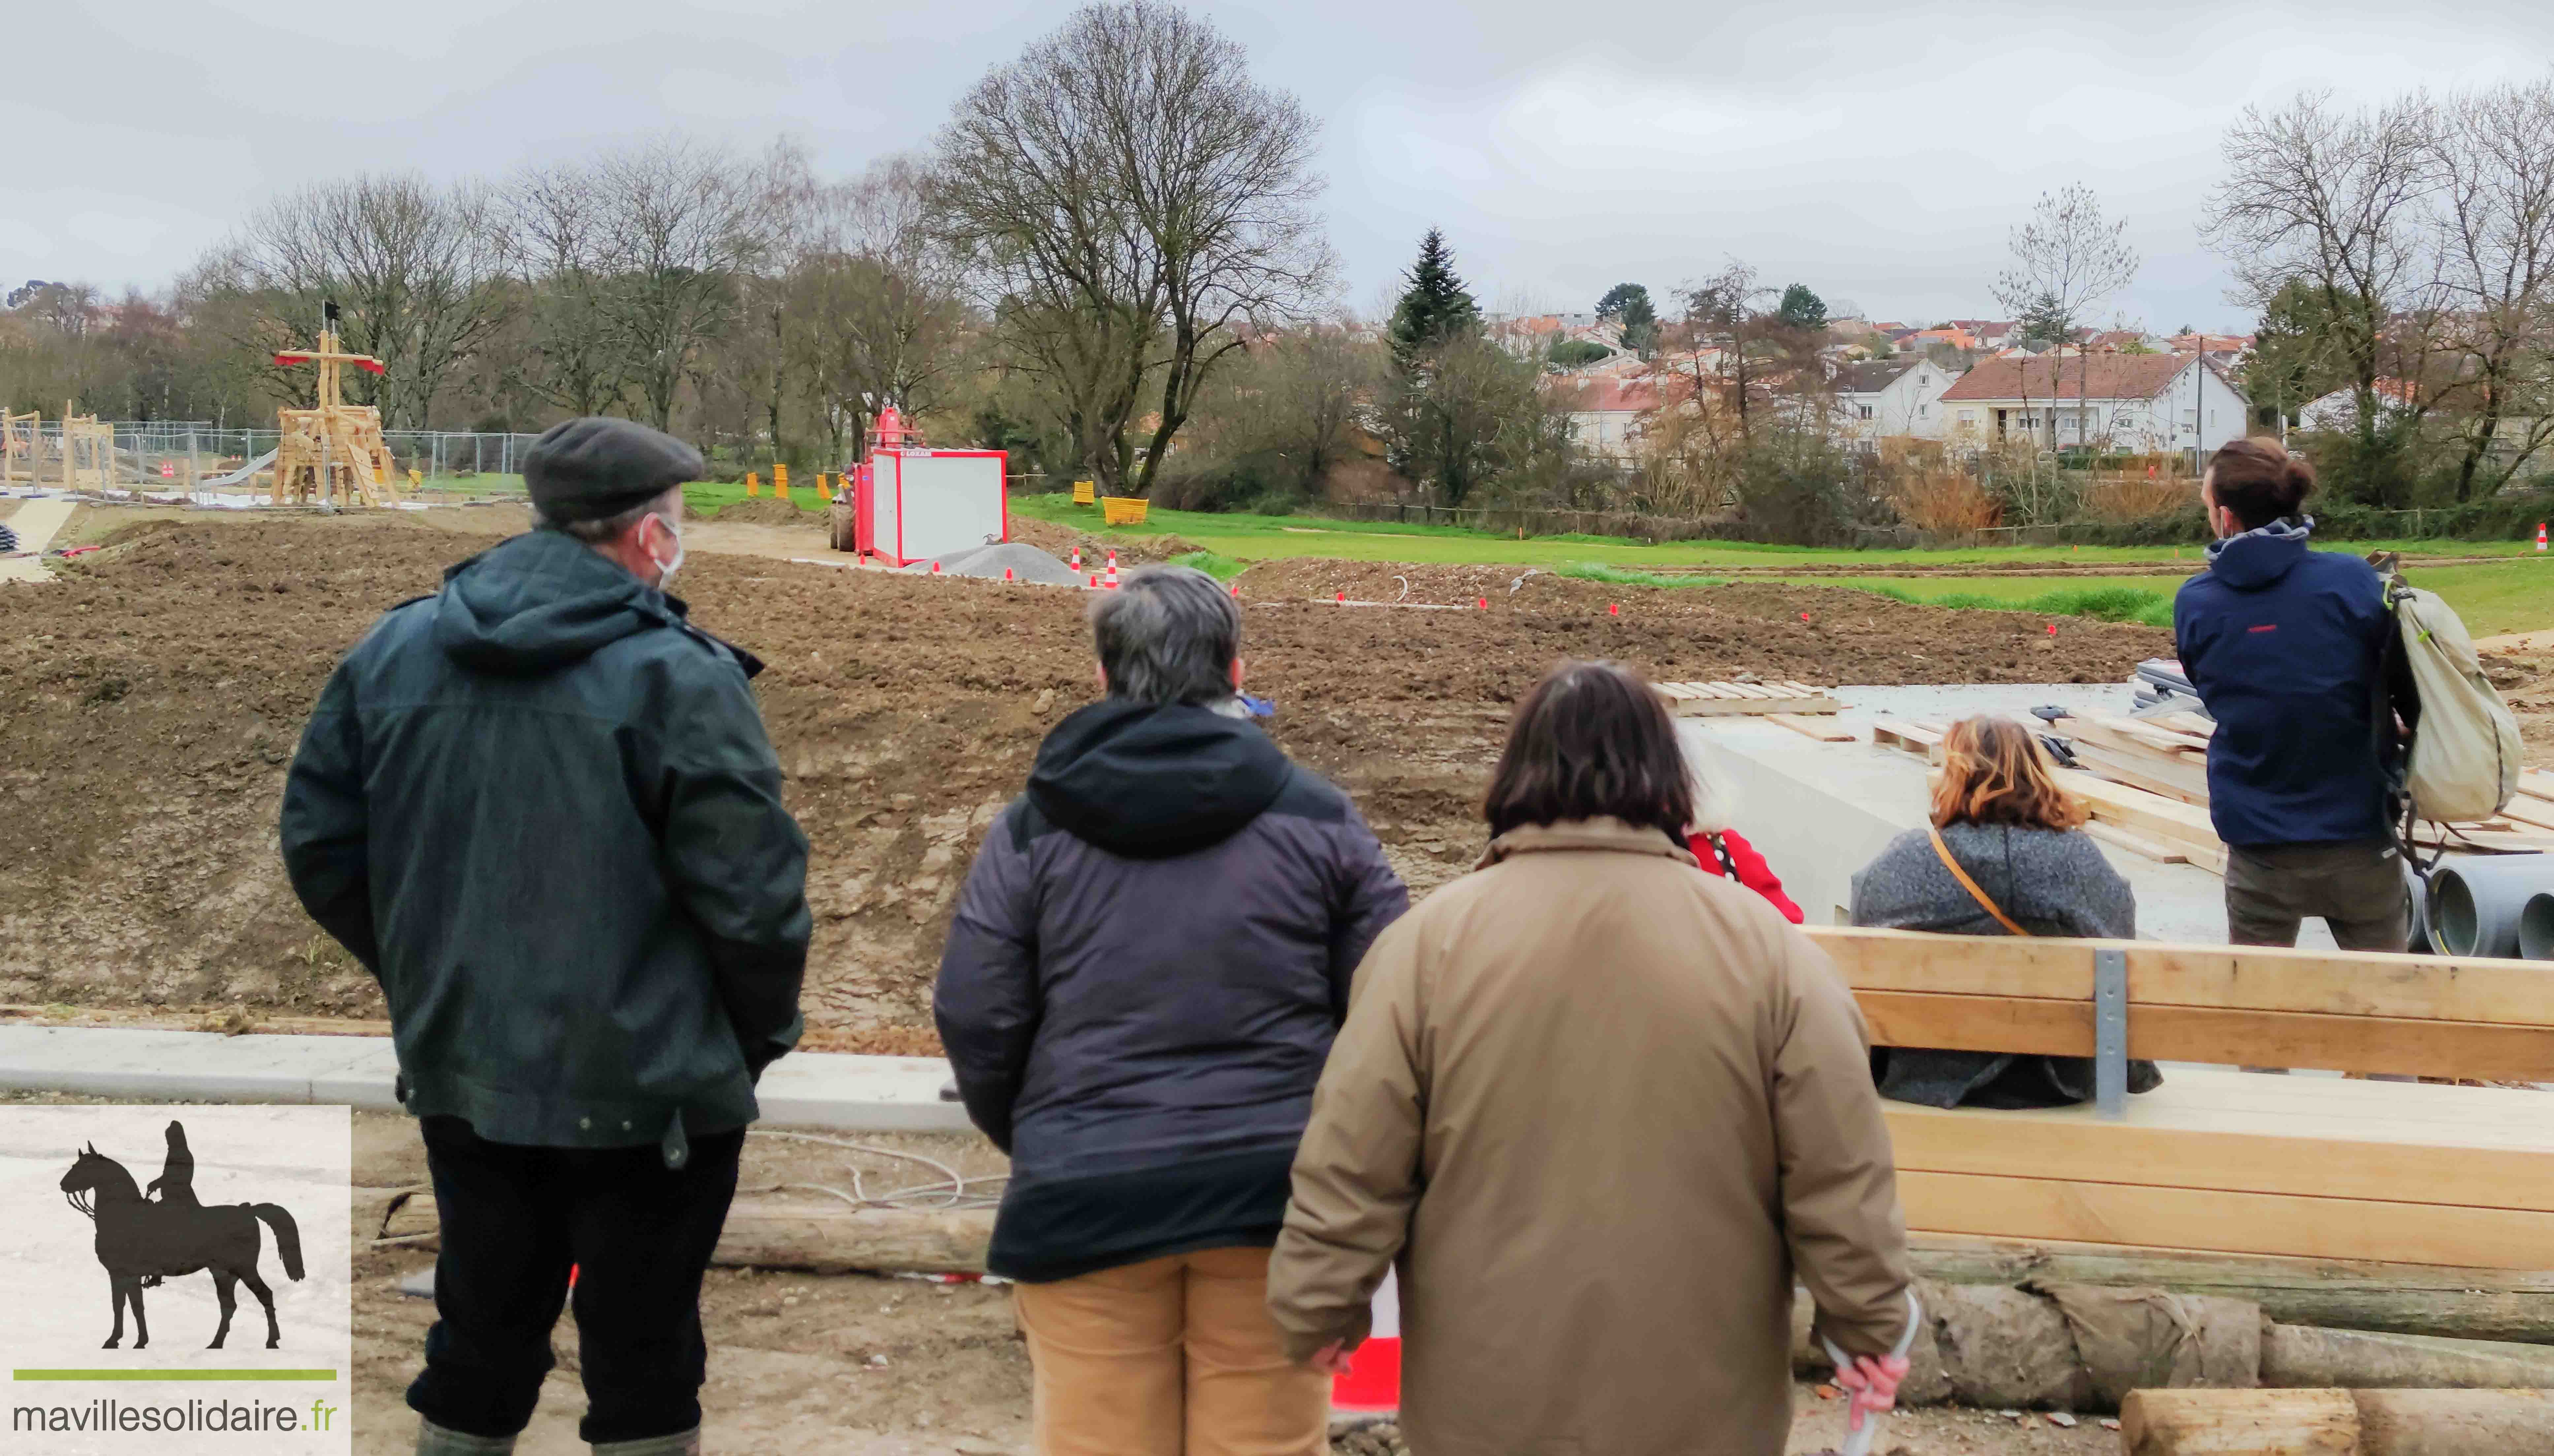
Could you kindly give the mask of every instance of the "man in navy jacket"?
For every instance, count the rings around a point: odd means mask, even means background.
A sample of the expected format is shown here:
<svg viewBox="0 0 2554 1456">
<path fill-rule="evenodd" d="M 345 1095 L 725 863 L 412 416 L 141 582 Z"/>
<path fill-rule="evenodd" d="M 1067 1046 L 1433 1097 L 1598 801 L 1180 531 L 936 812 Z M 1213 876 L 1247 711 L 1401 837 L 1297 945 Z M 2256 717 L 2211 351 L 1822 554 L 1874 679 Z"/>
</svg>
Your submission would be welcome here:
<svg viewBox="0 0 2554 1456">
<path fill-rule="evenodd" d="M 2230 847 L 2225 890 L 2233 944 L 2294 946 L 2303 918 L 2322 917 L 2342 949 L 2401 952 L 2409 934 L 2404 869 L 2387 833 L 2394 711 L 2380 689 L 2395 624 L 2374 568 L 2353 556 L 2308 550 L 2312 520 L 2297 513 L 2313 473 L 2274 442 L 2246 438 L 2219 451 L 2202 486 L 2203 502 L 2220 539 L 2209 546 L 2209 568 L 2183 585 L 2176 599 L 2174 629 L 2182 666 L 2217 724 L 2207 756 L 2210 806 L 2216 831 Z"/>
</svg>

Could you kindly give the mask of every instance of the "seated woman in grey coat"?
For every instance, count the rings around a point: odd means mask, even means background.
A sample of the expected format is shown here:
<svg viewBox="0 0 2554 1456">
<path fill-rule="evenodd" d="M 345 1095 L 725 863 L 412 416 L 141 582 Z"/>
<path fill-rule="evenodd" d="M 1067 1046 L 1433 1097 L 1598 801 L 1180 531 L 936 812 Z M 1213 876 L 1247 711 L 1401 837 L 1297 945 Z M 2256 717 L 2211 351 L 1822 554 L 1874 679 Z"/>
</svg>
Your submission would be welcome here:
<svg viewBox="0 0 2554 1456">
<path fill-rule="evenodd" d="M 2132 890 L 2082 829 L 2087 811 L 2056 785 L 2041 749 L 2028 728 L 2009 719 L 1978 716 L 1952 725 L 1943 742 L 1944 764 L 1931 801 L 1931 826 L 1902 835 L 1852 879 L 1853 924 L 1950 934 L 2134 939 L 2135 905 Z M 1887 1098 L 1945 1108 L 1962 1105 L 2005 1108 L 2061 1106 L 2092 1099 L 2094 1074 L 2090 1058 L 1878 1047 L 1873 1054 L 1875 1078 Z M 2132 1061 L 2127 1084 L 2132 1092 L 2148 1091 L 2162 1080 L 2151 1062 Z"/>
</svg>

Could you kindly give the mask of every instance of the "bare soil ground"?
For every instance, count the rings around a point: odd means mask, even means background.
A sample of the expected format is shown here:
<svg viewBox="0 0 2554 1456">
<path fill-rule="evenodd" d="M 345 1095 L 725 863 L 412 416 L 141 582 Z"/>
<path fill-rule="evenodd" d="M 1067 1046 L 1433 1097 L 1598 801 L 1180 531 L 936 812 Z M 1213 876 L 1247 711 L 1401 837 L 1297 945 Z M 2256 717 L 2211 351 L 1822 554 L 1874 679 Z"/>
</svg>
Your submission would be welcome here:
<svg viewBox="0 0 2554 1456">
<path fill-rule="evenodd" d="M 273 840 L 280 785 L 304 715 L 339 653 L 389 605 L 434 590 L 444 566 L 491 540 L 455 528 L 517 525 L 519 507 L 278 520 L 157 516 L 98 533 L 102 509 L 78 524 L 109 544 L 45 585 L 8 588 L 0 697 L 0 1001 L 379 1016 L 373 983 L 299 913 L 280 872 Z M 1423 891 L 1468 868 L 1482 844 L 1473 807 L 1512 703 L 1558 659 L 1610 656 L 1669 680 L 1758 674 L 1819 682 L 2117 680 L 2165 643 L 2152 629 L 2067 620 L 2052 639 L 2035 617 L 1914 607 L 1835 588 L 1744 586 L 1667 591 L 1534 577 L 1510 595 L 1511 572 L 1291 561 L 1243 576 L 1251 687 L 1279 704 L 1275 736 L 1354 795 L 1406 879 Z M 1079 593 L 1020 585 L 908 577 L 719 553 L 704 539 L 680 585 L 704 626 L 753 646 L 772 664 L 756 686 L 798 814 L 815 843 L 809 894 L 820 922 L 807 1004 L 820 1044 L 851 1050 L 928 1052 L 927 992 L 950 901 L 980 833 L 1018 787 L 1042 733 L 1092 693 Z M 1489 611 L 1426 612 L 1315 606 L 1312 596 L 1391 597 L 1399 574 L 1442 602 L 1491 597 Z"/>
</svg>

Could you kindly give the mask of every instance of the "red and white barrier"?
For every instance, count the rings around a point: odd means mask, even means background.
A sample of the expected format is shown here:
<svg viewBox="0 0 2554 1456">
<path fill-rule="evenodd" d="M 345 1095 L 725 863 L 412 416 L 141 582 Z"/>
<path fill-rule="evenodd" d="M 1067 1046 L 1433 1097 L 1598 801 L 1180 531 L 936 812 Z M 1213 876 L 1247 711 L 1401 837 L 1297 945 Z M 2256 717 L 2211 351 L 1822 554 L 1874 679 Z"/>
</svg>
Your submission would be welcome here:
<svg viewBox="0 0 2554 1456">
<path fill-rule="evenodd" d="M 1333 1399 L 1335 1409 L 1356 1412 L 1394 1411 L 1399 1407 L 1401 1396 L 1402 1350 L 1396 1274 L 1389 1271 L 1371 1300 L 1371 1328 L 1368 1338 L 1351 1354 L 1349 1367 L 1335 1376 Z"/>
</svg>

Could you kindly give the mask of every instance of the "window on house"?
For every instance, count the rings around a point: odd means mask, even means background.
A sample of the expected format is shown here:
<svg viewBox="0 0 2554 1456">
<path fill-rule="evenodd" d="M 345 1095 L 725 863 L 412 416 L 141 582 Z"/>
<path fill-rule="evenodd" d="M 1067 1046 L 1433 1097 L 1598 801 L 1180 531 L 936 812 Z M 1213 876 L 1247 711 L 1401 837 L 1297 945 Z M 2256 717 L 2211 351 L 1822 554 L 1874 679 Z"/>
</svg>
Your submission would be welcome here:
<svg viewBox="0 0 2554 1456">
<path fill-rule="evenodd" d="M 1860 419 L 1868 420 L 1874 417 L 1874 406 L 1867 404 L 1858 405 Z"/>
</svg>

